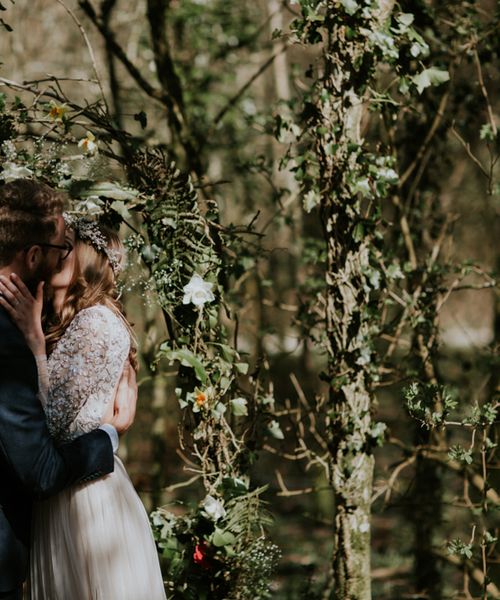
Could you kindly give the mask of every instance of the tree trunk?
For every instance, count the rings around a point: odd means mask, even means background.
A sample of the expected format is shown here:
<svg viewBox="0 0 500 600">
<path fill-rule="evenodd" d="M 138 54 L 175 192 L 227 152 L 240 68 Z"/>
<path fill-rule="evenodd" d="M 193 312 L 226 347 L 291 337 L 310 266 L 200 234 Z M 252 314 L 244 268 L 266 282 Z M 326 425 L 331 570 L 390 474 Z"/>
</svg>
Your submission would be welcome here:
<svg viewBox="0 0 500 600">
<path fill-rule="evenodd" d="M 392 11 L 394 2 L 380 2 L 378 11 L 373 10 L 369 25 L 359 12 L 352 14 L 341 10 L 338 3 L 327 3 L 324 24 L 323 74 L 319 82 L 319 96 L 315 107 L 317 112 L 310 125 L 314 138 L 314 152 L 317 160 L 321 218 L 327 247 L 326 302 L 327 348 L 329 359 L 327 376 L 331 386 L 329 420 L 330 479 L 334 491 L 336 507 L 332 567 L 332 590 L 324 592 L 337 600 L 369 600 L 371 596 L 370 565 L 370 510 L 374 463 L 371 410 L 372 402 L 370 389 L 371 335 L 371 318 L 368 311 L 373 285 L 369 278 L 372 235 L 363 225 L 373 214 L 368 206 L 351 188 L 352 179 L 365 174 L 360 157 L 369 155 L 361 135 L 361 123 L 365 110 L 365 93 L 374 76 L 378 58 L 366 35 L 349 35 L 350 30 L 380 29 Z"/>
</svg>

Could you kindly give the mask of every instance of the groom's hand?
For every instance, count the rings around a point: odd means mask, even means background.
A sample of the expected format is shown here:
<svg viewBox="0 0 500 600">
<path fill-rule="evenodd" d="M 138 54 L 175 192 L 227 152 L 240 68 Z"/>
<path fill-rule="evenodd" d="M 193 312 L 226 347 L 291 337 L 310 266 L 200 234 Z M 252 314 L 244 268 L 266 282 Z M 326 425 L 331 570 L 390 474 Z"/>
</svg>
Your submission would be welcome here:
<svg viewBox="0 0 500 600">
<path fill-rule="evenodd" d="M 137 386 L 135 370 L 131 367 L 129 362 L 127 361 L 118 385 L 114 400 L 108 409 L 102 422 L 112 424 L 120 435 L 126 432 L 132 424 L 135 417 L 137 398 Z"/>
</svg>

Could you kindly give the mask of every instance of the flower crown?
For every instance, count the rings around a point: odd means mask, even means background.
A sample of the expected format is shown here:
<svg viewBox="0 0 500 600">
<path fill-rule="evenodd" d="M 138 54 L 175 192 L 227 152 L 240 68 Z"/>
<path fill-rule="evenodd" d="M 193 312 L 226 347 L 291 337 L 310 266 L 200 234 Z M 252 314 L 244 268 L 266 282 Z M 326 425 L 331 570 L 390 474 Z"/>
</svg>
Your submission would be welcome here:
<svg viewBox="0 0 500 600">
<path fill-rule="evenodd" d="M 108 243 L 104 235 L 96 222 L 84 217 L 77 217 L 68 213 L 63 213 L 64 220 L 67 227 L 73 229 L 79 238 L 88 243 L 98 252 L 104 253 L 109 262 L 115 277 L 122 269 L 122 254 L 118 251 L 108 247 Z"/>
</svg>

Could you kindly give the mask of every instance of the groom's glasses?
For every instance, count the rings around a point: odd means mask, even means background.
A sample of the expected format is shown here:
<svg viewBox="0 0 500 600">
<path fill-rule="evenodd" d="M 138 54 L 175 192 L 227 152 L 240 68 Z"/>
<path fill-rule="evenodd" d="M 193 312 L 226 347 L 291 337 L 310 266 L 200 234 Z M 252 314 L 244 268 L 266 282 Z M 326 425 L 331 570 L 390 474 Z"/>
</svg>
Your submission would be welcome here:
<svg viewBox="0 0 500 600">
<path fill-rule="evenodd" d="M 41 243 L 31 244 L 29 247 L 36 245 L 42 247 L 53 248 L 61 250 L 61 260 L 65 260 L 73 250 L 73 245 L 69 242 L 67 242 L 63 245 L 59 245 L 47 243 Z M 25 250 L 29 249 L 27 247 Z"/>
</svg>

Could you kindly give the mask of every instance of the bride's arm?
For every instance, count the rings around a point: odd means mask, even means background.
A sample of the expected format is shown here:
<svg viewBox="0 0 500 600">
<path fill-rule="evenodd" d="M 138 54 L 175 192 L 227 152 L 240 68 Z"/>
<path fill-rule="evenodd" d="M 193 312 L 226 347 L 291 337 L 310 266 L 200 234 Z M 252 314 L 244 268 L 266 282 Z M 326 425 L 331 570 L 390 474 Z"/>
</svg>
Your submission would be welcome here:
<svg viewBox="0 0 500 600">
<path fill-rule="evenodd" d="M 62 436 L 75 431 L 89 430 L 100 426 L 108 404 L 112 401 L 129 352 L 130 338 L 117 317 L 110 310 L 103 307 L 93 306 L 78 312 L 59 341 L 50 358 L 50 391 L 48 407 L 49 418 L 58 435 Z"/>
</svg>

